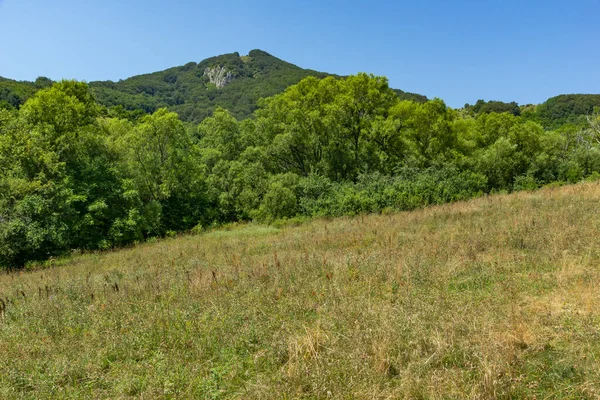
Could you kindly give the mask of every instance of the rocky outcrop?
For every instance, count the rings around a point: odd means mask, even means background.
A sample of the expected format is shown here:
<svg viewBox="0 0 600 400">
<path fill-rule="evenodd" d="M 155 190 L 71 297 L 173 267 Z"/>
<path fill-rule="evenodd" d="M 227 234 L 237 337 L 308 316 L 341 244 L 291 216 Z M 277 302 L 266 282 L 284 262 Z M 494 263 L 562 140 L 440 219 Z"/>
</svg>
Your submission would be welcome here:
<svg viewBox="0 0 600 400">
<path fill-rule="evenodd" d="M 226 68 L 222 66 L 217 66 L 210 68 L 206 68 L 204 72 L 204 76 L 208 78 L 210 82 L 214 84 L 217 88 L 221 89 L 229 83 L 234 79 L 235 79 L 235 75 L 230 71 L 226 70 Z"/>
</svg>

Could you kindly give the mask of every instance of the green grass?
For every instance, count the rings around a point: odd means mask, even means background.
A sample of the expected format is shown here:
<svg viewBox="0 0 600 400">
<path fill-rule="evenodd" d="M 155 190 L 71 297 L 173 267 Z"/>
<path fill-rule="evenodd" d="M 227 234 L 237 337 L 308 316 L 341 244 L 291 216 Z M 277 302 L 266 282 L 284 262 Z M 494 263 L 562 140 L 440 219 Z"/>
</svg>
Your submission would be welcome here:
<svg viewBox="0 0 600 400">
<path fill-rule="evenodd" d="M 219 238 L 230 237 L 253 236 L 267 235 L 272 233 L 276 233 L 280 230 L 271 226 L 267 226 L 251 224 L 243 225 L 235 224 L 227 228 L 211 231 L 206 233 L 204 237 Z"/>
<path fill-rule="evenodd" d="M 564 399 L 600 397 L 600 234 L 600 184 L 587 183 L 533 192 L 493 196 L 411 212 L 316 221 L 280 229 L 250 225 L 198 235 L 173 238 L 113 252 L 75 256 L 50 269 L 0 275 L 0 296 L 7 304 L 0 323 L 0 398 L 102 398 L 311 399 L 344 398 L 502 399 L 517 398 Z"/>
</svg>

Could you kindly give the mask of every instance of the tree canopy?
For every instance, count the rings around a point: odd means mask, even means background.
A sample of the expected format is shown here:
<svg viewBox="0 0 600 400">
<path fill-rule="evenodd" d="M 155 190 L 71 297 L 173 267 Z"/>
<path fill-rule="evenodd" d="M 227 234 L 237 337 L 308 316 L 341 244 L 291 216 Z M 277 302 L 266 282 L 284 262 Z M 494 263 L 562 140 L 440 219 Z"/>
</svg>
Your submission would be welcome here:
<svg viewBox="0 0 600 400">
<path fill-rule="evenodd" d="M 557 182 L 575 182 L 585 178 L 600 176 L 599 114 L 589 114 L 587 119 L 571 121 L 550 132 L 533 117 L 512 112 L 485 112 L 482 103 L 477 113 L 451 109 L 441 99 L 419 102 L 400 99 L 384 77 L 362 74 L 346 77 L 307 77 L 278 94 L 260 101 L 251 117 L 240 120 L 229 110 L 218 107 L 192 129 L 174 112 L 164 107 L 133 117 L 122 109 L 107 109 L 95 101 L 96 90 L 83 82 L 63 81 L 46 88 L 48 81 L 40 79 L 41 88 L 19 107 L 0 108 L 0 267 L 9 268 L 59 255 L 74 249 L 97 250 L 230 222 L 254 220 L 269 222 L 281 219 L 347 215 L 396 209 L 402 210 L 464 199 L 491 192 L 530 189 Z M 248 62 L 235 55 L 229 59 L 233 66 Z"/>
</svg>

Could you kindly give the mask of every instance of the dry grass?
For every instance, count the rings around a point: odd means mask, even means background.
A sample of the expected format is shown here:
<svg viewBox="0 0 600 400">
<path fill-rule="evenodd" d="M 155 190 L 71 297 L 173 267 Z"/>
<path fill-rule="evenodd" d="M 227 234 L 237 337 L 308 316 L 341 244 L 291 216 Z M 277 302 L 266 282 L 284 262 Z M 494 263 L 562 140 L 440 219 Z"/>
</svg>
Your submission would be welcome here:
<svg viewBox="0 0 600 400">
<path fill-rule="evenodd" d="M 250 225 L 233 230 L 181 237 L 105 254 L 78 256 L 46 270 L 0 275 L 0 393 L 0 398 L 242 398 L 246 399 L 317 398 L 391 399 L 396 398 L 515 398 L 600 398 L 600 213 L 600 184 L 587 183 L 535 192 L 495 196 L 407 213 L 316 221 L 280 230 Z"/>
</svg>

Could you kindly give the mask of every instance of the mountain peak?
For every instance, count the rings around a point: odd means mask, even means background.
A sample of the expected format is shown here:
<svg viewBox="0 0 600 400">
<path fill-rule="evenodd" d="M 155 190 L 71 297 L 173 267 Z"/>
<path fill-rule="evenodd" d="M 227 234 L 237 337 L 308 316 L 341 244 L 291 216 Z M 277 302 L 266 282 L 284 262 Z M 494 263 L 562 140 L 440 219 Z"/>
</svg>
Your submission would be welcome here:
<svg viewBox="0 0 600 400">
<path fill-rule="evenodd" d="M 163 106 L 177 113 L 184 122 L 198 123 L 211 114 L 218 107 L 227 109 L 237 118 L 247 118 L 257 108 L 258 100 L 283 92 L 286 88 L 309 76 L 321 78 L 335 75 L 302 68 L 282 60 L 261 49 L 253 49 L 246 55 L 242 55 L 238 52 L 227 53 L 208 58 L 199 62 L 190 62 L 184 65 L 156 72 L 134 76 L 117 82 L 109 81 L 90 82 L 91 90 L 99 103 L 108 107 L 118 106 L 130 111 L 142 110 L 149 113 Z M 33 82 L 0 81 L 0 103 L 3 96 L 8 98 L 10 104 L 17 107 L 39 89 Z M 427 100 L 424 96 L 416 96 L 397 90 L 400 97 L 421 101 Z"/>
</svg>

